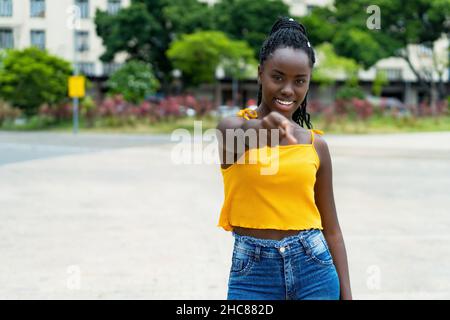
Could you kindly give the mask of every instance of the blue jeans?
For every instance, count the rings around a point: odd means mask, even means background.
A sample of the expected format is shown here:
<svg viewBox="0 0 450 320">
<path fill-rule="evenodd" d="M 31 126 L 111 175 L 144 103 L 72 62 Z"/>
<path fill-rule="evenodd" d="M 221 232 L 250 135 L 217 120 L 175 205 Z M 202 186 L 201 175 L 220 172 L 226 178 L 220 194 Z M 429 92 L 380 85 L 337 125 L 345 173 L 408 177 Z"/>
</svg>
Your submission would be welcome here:
<svg viewBox="0 0 450 320">
<path fill-rule="evenodd" d="M 228 300 L 301 300 L 305 299 L 316 300 L 337 300 L 340 296 L 340 287 L 338 275 L 331 255 L 323 233 L 318 228 L 302 231 L 294 236 L 286 237 L 279 241 L 262 239 L 246 236 L 241 236 L 233 232 L 235 239 L 228 288 Z"/>
</svg>

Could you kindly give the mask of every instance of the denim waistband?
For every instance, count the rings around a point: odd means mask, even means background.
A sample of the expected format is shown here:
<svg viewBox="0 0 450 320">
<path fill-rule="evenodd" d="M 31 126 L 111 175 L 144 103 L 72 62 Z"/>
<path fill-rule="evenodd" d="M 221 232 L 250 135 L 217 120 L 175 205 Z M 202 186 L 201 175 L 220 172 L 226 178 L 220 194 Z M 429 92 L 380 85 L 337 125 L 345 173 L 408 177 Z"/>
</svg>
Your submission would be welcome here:
<svg viewBox="0 0 450 320">
<path fill-rule="evenodd" d="M 277 248 L 284 247 L 289 244 L 298 243 L 302 239 L 316 233 L 322 231 L 319 229 L 309 229 L 305 230 L 299 231 L 299 233 L 295 235 L 286 237 L 280 240 L 265 239 L 257 238 L 249 236 L 243 236 L 238 234 L 233 231 L 232 234 L 236 241 L 241 242 L 245 242 L 249 244 L 260 245 L 258 246 Z"/>
<path fill-rule="evenodd" d="M 233 231 L 232 233 L 235 239 L 234 250 L 240 252 L 250 255 L 267 257 L 270 258 L 276 258 L 280 257 L 280 251 L 283 256 L 294 255 L 303 252 L 307 252 L 319 242 L 322 241 L 323 235 L 320 229 L 309 229 L 300 231 L 295 235 L 286 237 L 280 240 L 262 239 L 249 236 L 245 236 L 239 235 Z"/>
</svg>

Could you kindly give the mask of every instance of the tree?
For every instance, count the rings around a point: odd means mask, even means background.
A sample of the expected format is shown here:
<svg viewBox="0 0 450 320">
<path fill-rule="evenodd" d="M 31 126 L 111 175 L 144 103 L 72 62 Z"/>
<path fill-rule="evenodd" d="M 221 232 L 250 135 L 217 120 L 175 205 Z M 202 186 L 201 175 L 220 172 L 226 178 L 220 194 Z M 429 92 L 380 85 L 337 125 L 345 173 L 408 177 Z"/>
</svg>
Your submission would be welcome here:
<svg viewBox="0 0 450 320">
<path fill-rule="evenodd" d="M 203 30 L 210 30 L 214 24 L 214 18 L 212 10 L 208 5 L 197 0 L 170 0 L 168 4 L 163 9 L 163 14 L 168 24 L 168 28 L 172 34 L 171 35 L 171 40 L 175 39 L 182 34 L 188 34 Z"/>
<path fill-rule="evenodd" d="M 257 63 L 253 56 L 253 50 L 243 41 L 237 41 L 229 39 L 223 32 L 217 31 L 200 31 L 195 33 L 187 35 L 183 35 L 180 39 L 173 42 L 167 52 L 175 67 L 181 70 L 186 82 L 193 84 L 199 84 L 203 82 L 213 82 L 214 80 L 216 67 L 221 64 L 225 67 L 225 71 L 230 75 L 236 78 L 242 78 L 244 75 L 244 69 L 246 65 L 256 65 Z"/>
<path fill-rule="evenodd" d="M 133 0 L 131 6 L 121 9 L 115 16 L 97 9 L 95 19 L 97 33 L 103 40 L 106 50 L 101 59 L 108 62 L 112 61 L 117 53 L 123 52 L 127 53 L 130 60 L 138 60 L 151 63 L 154 68 L 156 77 L 162 82 L 165 88 L 169 82 L 172 66 L 165 54 L 171 41 L 176 38 L 178 34 L 189 32 L 203 28 L 210 28 L 209 22 L 211 18 L 207 4 L 201 3 L 196 0 Z"/>
<path fill-rule="evenodd" d="M 159 87 L 159 82 L 154 75 L 150 64 L 138 61 L 129 61 L 119 69 L 113 73 L 107 83 L 110 93 L 117 94 L 122 94 L 125 100 L 134 103 L 140 103 L 146 96 L 154 93 Z"/>
<path fill-rule="evenodd" d="M 335 83 L 336 79 L 336 75 L 342 75 L 347 81 L 352 82 L 354 78 L 357 78 L 357 74 L 360 66 L 352 59 L 339 56 L 336 54 L 332 44 L 328 43 L 323 43 L 315 48 L 315 51 L 317 59 L 317 64 L 314 69 L 312 76 L 313 80 L 323 85 L 330 85 Z"/>
<path fill-rule="evenodd" d="M 33 47 L 22 50 L 11 50 L 7 52 L 5 57 L 3 57 L 0 69 L 0 96 L 14 106 L 20 108 L 28 115 L 35 113 L 40 105 L 47 103 L 48 105 L 59 103 L 67 97 L 67 87 L 68 77 L 72 74 L 72 69 L 70 63 L 58 57 L 49 54 L 45 51 Z"/>
<path fill-rule="evenodd" d="M 273 23 L 281 16 L 289 16 L 289 6 L 280 0 L 221 0 L 214 5 L 213 10 L 215 26 L 213 27 L 224 32 L 233 39 L 243 40 L 247 42 L 253 50 L 254 57 L 258 59 L 260 47 L 267 36 Z"/>
<path fill-rule="evenodd" d="M 332 43 L 338 55 L 349 57 L 354 59 L 366 68 L 371 66 L 381 59 L 394 56 L 404 59 L 418 79 L 420 85 L 428 87 L 430 95 L 434 80 L 429 77 L 411 62 L 411 53 L 407 45 L 418 44 L 431 49 L 433 42 L 440 38 L 443 34 L 450 34 L 450 0 L 412 0 L 407 2 L 403 1 L 377 0 L 357 0 L 353 1 L 335 0 L 333 8 L 314 9 L 309 17 L 303 20 L 308 30 L 312 30 L 313 39 L 319 42 L 328 41 Z M 369 28 L 371 19 L 377 15 L 377 11 L 366 11 L 370 7 L 379 9 L 379 28 Z M 324 29 L 323 35 L 313 29 L 319 25 L 320 21 L 328 26 L 322 26 L 319 31 Z"/>
</svg>

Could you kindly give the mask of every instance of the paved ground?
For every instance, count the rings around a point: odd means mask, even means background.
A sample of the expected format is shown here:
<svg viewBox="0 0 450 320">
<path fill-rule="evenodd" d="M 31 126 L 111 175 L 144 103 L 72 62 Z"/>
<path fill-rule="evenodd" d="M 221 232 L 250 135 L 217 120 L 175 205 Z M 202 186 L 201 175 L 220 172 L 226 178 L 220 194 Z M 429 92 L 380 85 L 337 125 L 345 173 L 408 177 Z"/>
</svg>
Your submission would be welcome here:
<svg viewBox="0 0 450 320">
<path fill-rule="evenodd" d="M 232 245 L 232 235 L 216 227 L 223 196 L 222 181 L 217 164 L 176 164 L 171 153 L 176 151 L 168 136 L 141 136 L 27 133 L 0 133 L 0 298 L 117 299 L 225 299 Z M 360 299 L 450 299 L 450 132 L 442 133 L 357 136 L 326 136 L 333 157 L 335 198 L 341 225 L 346 242 L 354 297 Z"/>
</svg>

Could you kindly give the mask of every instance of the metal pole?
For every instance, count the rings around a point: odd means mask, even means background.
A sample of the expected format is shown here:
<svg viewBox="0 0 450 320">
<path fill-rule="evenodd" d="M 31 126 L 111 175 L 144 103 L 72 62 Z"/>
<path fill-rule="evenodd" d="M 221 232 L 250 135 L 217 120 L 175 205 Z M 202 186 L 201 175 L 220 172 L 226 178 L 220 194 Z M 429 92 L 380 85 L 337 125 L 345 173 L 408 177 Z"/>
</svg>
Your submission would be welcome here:
<svg viewBox="0 0 450 320">
<path fill-rule="evenodd" d="M 73 134 L 77 134 L 78 130 L 78 107 L 79 101 L 77 97 L 73 97 Z M 78 22 L 79 21 L 75 20 L 74 37 L 74 69 L 73 74 L 74 76 L 78 75 L 77 50 L 77 27 L 76 27 Z M 78 16 L 76 15 L 75 19 L 78 19 Z"/>
</svg>

